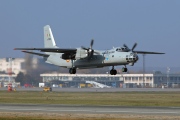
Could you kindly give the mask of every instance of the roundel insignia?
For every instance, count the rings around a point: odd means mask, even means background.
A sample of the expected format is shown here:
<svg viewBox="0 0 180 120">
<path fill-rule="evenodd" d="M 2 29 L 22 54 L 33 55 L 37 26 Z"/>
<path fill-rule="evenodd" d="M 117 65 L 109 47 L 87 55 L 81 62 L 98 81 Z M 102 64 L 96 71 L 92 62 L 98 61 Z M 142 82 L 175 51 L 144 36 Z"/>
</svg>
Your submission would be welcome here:
<svg viewBox="0 0 180 120">
<path fill-rule="evenodd" d="M 69 62 L 71 60 L 66 60 L 66 62 Z"/>
</svg>

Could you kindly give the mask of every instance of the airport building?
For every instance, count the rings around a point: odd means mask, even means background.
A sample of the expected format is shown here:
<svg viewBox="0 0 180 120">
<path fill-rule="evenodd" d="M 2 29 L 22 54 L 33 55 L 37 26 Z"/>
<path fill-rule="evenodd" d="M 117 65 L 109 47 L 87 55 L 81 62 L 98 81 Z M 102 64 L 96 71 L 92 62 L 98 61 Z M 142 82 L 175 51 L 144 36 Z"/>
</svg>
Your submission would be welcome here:
<svg viewBox="0 0 180 120">
<path fill-rule="evenodd" d="M 8 74 L 0 74 L 0 87 L 7 87 L 9 83 L 12 83 L 13 87 L 17 87 L 17 86 L 21 84 L 19 83 L 17 83 L 16 84 L 15 79 L 17 75 L 15 74 L 10 75 Z"/>
<path fill-rule="evenodd" d="M 149 87 L 151 88 L 156 87 L 160 87 L 164 86 L 167 87 L 171 87 L 175 88 L 176 87 L 180 87 L 180 75 L 178 74 L 168 74 L 170 75 L 164 74 L 118 74 L 114 76 L 113 75 L 105 74 L 69 74 L 51 73 L 46 73 L 39 75 L 43 78 L 43 82 L 46 83 L 55 81 L 58 84 L 62 84 L 67 87 L 78 87 L 79 84 L 86 83 L 86 81 L 92 81 L 113 87 L 131 88 L 138 87 Z"/>
<path fill-rule="evenodd" d="M 118 75 L 114 76 L 112 76 L 108 74 L 67 74 L 51 73 L 46 73 L 48 74 L 43 74 L 39 75 L 43 78 L 43 82 L 46 83 L 50 82 L 55 83 L 52 81 L 56 81 L 56 84 L 61 84 L 65 87 L 77 87 L 81 84 L 84 84 L 88 81 L 93 81 L 99 83 L 103 83 L 101 84 L 114 87 L 118 86 L 123 83 L 123 81 L 122 77 Z"/>
<path fill-rule="evenodd" d="M 13 74 L 10 76 L 7 74 L 0 74 L 0 82 L 7 82 L 12 81 L 10 82 L 15 82 L 15 79 L 17 75 Z"/>
</svg>

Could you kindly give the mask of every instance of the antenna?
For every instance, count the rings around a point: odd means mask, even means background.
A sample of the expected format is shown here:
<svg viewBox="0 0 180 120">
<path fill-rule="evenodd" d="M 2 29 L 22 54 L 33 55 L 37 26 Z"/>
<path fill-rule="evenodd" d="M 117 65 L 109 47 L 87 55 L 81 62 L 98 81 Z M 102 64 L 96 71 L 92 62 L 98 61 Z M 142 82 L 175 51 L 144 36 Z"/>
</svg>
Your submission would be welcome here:
<svg viewBox="0 0 180 120">
<path fill-rule="evenodd" d="M 9 63 L 7 71 L 9 76 L 9 83 L 13 81 L 11 81 L 12 75 L 12 58 L 10 58 L 12 57 L 8 58 L 8 63 Z"/>
<path fill-rule="evenodd" d="M 145 85 L 145 54 L 143 54 L 143 89 Z"/>
<path fill-rule="evenodd" d="M 169 75 L 170 69 L 171 68 L 167 67 L 167 89 L 169 87 L 168 85 L 169 79 Z"/>
</svg>

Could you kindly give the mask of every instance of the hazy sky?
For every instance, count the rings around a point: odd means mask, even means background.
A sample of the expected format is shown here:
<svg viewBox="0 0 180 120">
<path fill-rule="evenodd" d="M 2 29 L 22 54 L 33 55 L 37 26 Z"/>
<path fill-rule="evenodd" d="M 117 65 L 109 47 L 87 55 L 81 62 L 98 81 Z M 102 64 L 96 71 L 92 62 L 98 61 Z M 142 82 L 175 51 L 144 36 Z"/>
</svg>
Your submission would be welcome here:
<svg viewBox="0 0 180 120">
<path fill-rule="evenodd" d="M 63 48 L 71 48 L 83 46 L 89 46 L 91 38 L 94 38 L 94 49 L 110 49 L 114 46 L 121 46 L 125 43 L 131 48 L 136 41 L 138 45 L 135 50 L 155 51 L 160 52 L 165 52 L 165 55 L 146 55 L 146 66 L 155 67 L 165 67 L 169 66 L 176 67 L 180 67 L 180 56 L 179 52 L 180 46 L 180 0 L 1 0 L 0 3 L 0 44 L 0 57 L 24 57 L 24 53 L 12 50 L 17 47 L 43 47 L 43 27 L 48 24 L 51 26 L 57 45 Z M 142 55 L 140 55 L 140 60 L 134 66 L 142 66 Z"/>
</svg>

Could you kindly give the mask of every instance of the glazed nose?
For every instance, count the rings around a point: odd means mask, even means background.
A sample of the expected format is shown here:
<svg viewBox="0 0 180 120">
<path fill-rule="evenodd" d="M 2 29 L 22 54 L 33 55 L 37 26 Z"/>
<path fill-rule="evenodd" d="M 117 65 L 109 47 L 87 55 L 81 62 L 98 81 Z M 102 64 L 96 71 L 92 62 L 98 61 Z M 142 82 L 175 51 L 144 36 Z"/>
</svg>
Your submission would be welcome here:
<svg viewBox="0 0 180 120">
<path fill-rule="evenodd" d="M 139 59 L 137 54 L 134 54 L 133 56 L 133 60 L 136 61 Z"/>
<path fill-rule="evenodd" d="M 139 59 L 138 55 L 136 55 L 135 60 L 137 61 Z"/>
</svg>

